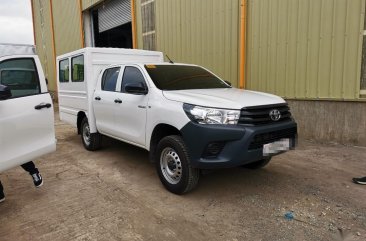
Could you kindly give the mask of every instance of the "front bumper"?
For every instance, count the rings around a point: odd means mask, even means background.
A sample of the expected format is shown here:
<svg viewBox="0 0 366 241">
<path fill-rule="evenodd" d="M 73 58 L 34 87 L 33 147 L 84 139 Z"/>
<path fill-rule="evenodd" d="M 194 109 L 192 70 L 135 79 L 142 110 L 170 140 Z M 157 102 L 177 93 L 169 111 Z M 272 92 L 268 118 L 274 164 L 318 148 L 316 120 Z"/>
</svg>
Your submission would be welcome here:
<svg viewBox="0 0 366 241">
<path fill-rule="evenodd" d="M 181 130 L 182 135 L 189 152 L 192 167 L 206 169 L 235 167 L 243 165 L 263 159 L 263 144 L 269 143 L 284 138 L 290 138 L 290 148 L 294 148 L 296 144 L 297 134 L 297 123 L 291 120 L 289 121 L 267 125 L 250 127 L 237 125 L 204 125 L 191 122 L 187 123 Z M 217 156 L 206 156 L 207 148 L 210 143 L 222 143 L 223 147 Z"/>
</svg>

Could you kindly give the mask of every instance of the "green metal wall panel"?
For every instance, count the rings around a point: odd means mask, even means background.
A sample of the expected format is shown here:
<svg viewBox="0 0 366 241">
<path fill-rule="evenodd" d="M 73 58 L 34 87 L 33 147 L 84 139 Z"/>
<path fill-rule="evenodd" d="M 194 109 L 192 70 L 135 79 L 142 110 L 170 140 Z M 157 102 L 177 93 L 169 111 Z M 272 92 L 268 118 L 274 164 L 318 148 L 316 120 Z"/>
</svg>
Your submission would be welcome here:
<svg viewBox="0 0 366 241">
<path fill-rule="evenodd" d="M 136 0 L 136 6 L 135 10 L 136 18 L 136 26 L 137 44 L 137 48 L 139 49 L 143 49 L 143 42 L 142 31 L 142 27 L 141 4 L 141 0 Z"/>
<path fill-rule="evenodd" d="M 78 1 L 52 1 L 53 5 L 53 17 L 54 25 L 55 47 L 57 56 L 69 52 L 82 48 L 81 32 L 80 25 L 80 12 L 79 5 Z"/>
<path fill-rule="evenodd" d="M 83 0 L 81 1 L 82 5 L 82 10 L 85 10 L 98 4 L 104 1 L 102 0 Z M 75 0 L 75 2 L 78 1 L 80 0 Z"/>
<path fill-rule="evenodd" d="M 238 86 L 239 32 L 239 22 L 240 0 L 156 0 L 156 24 L 157 50 L 162 51 L 175 61 L 201 65 L 211 70 L 226 80 L 230 81 L 234 86 Z"/>
<path fill-rule="evenodd" d="M 248 0 L 247 59 L 247 88 L 274 93 L 289 98 L 310 99 L 358 99 L 360 88 L 360 71 L 365 0 Z"/>
<path fill-rule="evenodd" d="M 52 92 L 58 91 L 57 90 L 54 61 L 52 42 L 50 10 L 50 2 L 47 0 L 32 0 L 33 6 L 34 22 L 34 26 L 36 41 L 36 50 L 40 60 L 46 77 L 49 81 L 48 89 Z"/>
</svg>

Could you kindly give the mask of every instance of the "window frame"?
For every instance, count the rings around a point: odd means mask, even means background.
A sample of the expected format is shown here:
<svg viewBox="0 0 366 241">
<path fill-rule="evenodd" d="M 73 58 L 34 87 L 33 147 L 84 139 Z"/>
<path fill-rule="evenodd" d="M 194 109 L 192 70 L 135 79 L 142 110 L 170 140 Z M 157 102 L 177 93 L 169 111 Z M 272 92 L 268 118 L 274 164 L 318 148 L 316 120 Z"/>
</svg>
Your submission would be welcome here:
<svg viewBox="0 0 366 241">
<path fill-rule="evenodd" d="M 85 80 L 85 58 L 84 54 L 81 54 L 74 56 L 70 58 L 69 64 L 69 68 L 71 67 L 71 82 L 78 83 L 83 83 Z M 73 61 L 76 57 L 77 58 L 82 56 L 83 58 L 83 72 L 84 72 L 83 76 L 83 80 L 81 81 L 74 81 L 73 75 L 74 71 L 73 65 Z M 71 63 L 71 66 L 70 65 Z M 69 81 L 70 83 L 70 80 Z"/>
<path fill-rule="evenodd" d="M 21 98 L 31 96 L 39 95 L 44 94 L 49 92 L 42 92 L 42 88 L 40 80 L 38 71 L 38 67 L 34 58 L 35 57 L 18 57 L 16 58 L 11 58 L 0 61 L 0 65 L 5 62 L 9 61 L 18 60 L 23 60 L 28 59 L 32 61 L 34 65 L 35 69 L 35 73 L 37 77 L 37 80 L 39 88 L 39 93 L 35 93 L 31 94 L 18 96 L 14 97 L 13 96 L 6 100 Z"/>
<path fill-rule="evenodd" d="M 100 89 L 101 91 L 110 92 L 119 92 L 117 88 L 118 88 L 118 84 L 121 74 L 122 67 L 120 66 L 111 66 L 113 67 L 109 67 L 105 69 L 104 69 L 103 73 L 101 77 L 100 85 Z M 103 80 L 105 75 L 108 70 L 112 70 L 110 69 L 119 69 L 119 72 L 117 78 L 115 87 L 114 91 L 106 90 L 103 89 L 104 85 L 104 81 Z"/>
<path fill-rule="evenodd" d="M 70 83 L 70 58 L 65 58 L 60 60 L 59 59 L 59 64 L 58 68 L 59 66 L 58 73 L 58 82 L 62 84 L 63 83 Z M 61 63 L 61 62 L 65 61 L 66 60 L 68 61 L 69 71 L 68 80 L 66 81 L 62 81 L 61 83 L 60 79 Z"/>
</svg>

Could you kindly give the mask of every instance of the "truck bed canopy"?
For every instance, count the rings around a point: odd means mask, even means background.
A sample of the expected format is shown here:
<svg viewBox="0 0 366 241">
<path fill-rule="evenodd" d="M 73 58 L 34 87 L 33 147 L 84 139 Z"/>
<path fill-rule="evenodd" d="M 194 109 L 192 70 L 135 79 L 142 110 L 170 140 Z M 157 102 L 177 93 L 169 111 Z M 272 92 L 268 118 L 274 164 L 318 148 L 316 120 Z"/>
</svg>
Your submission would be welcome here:
<svg viewBox="0 0 366 241">
<path fill-rule="evenodd" d="M 34 45 L 16 44 L 8 44 L 0 43 L 0 57 L 12 55 L 34 55 L 35 53 L 35 47 Z"/>
</svg>

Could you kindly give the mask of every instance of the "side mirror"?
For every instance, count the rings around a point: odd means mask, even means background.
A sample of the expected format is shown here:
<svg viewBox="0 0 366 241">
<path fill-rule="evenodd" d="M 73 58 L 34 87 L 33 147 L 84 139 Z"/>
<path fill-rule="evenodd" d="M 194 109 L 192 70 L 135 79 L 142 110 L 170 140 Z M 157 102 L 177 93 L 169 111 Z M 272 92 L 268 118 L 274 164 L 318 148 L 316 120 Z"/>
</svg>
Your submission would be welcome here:
<svg viewBox="0 0 366 241">
<path fill-rule="evenodd" d="M 10 88 L 6 86 L 0 84 L 0 100 L 5 100 L 11 98 L 12 96 Z"/>
<path fill-rule="evenodd" d="M 126 92 L 131 94 L 146 95 L 148 92 L 147 88 L 143 86 L 142 87 L 140 83 L 128 83 L 130 84 L 126 84 L 125 89 Z"/>
<path fill-rule="evenodd" d="M 230 82 L 226 80 L 223 81 L 230 86 L 232 86 L 231 82 Z"/>
</svg>

